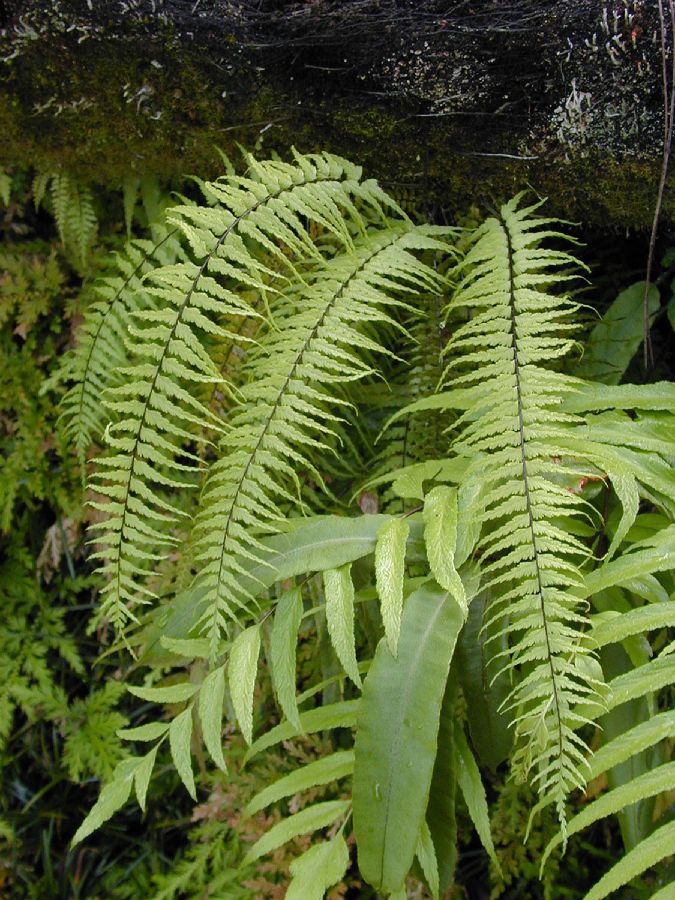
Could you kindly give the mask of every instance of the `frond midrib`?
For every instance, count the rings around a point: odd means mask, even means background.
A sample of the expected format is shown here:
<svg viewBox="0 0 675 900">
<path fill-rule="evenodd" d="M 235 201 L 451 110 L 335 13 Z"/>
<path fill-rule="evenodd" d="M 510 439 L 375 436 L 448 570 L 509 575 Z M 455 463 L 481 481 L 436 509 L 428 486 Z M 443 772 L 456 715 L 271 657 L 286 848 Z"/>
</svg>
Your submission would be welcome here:
<svg viewBox="0 0 675 900">
<path fill-rule="evenodd" d="M 523 490 L 526 504 L 537 586 L 537 592 L 544 635 L 556 714 L 558 757 L 559 763 L 563 758 L 563 729 L 558 687 L 554 665 L 546 611 L 543 582 L 541 572 L 528 475 L 526 441 L 521 388 L 522 379 L 518 348 L 517 317 L 513 242 L 508 223 L 500 212 L 498 219 L 506 237 L 507 262 L 509 285 L 510 330 L 517 404 L 519 436 L 519 448 L 522 465 Z"/>
</svg>

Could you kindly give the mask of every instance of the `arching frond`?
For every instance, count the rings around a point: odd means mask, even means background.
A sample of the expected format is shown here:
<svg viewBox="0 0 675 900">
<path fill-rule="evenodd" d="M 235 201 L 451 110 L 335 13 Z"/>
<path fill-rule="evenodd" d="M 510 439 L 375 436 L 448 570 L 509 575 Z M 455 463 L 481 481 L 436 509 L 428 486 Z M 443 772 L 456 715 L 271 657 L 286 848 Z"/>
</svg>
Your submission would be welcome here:
<svg viewBox="0 0 675 900">
<path fill-rule="evenodd" d="M 119 630 L 133 614 L 128 606 L 154 597 L 143 582 L 147 568 L 161 560 L 175 539 L 170 533 L 180 515 L 176 501 L 164 495 L 194 484 L 199 458 L 191 451 L 180 449 L 186 442 L 205 439 L 197 434 L 204 426 L 223 431 L 216 416 L 194 396 L 194 385 L 224 382 L 208 351 L 208 339 L 234 339 L 241 319 L 259 315 L 246 297 L 252 292 L 264 298 L 265 307 L 285 283 L 303 283 L 324 256 L 309 231 L 312 226 L 323 230 L 334 253 L 335 246 L 352 249 L 355 233 L 366 229 L 354 200 L 380 211 L 381 190 L 373 182 L 359 182 L 360 169 L 330 154 L 295 156 L 294 164 L 248 160 L 256 178 L 229 176 L 204 188 L 220 207 L 178 206 L 168 214 L 168 221 L 180 229 L 198 262 L 186 261 L 154 270 L 145 287 L 154 300 L 152 308 L 133 312 L 127 347 L 134 364 L 122 371 L 123 384 L 108 391 L 108 408 L 120 418 L 106 430 L 114 455 L 102 461 L 93 487 L 109 499 L 103 506 L 108 518 L 101 526 L 104 549 L 95 555 L 104 559 L 103 572 L 108 575 L 102 611 Z"/>
<path fill-rule="evenodd" d="M 155 240 L 137 240 L 129 243 L 124 254 L 119 254 L 116 260 L 119 271 L 117 275 L 102 279 L 94 286 L 99 298 L 88 308 L 86 319 L 79 331 L 77 344 L 66 363 L 69 380 L 75 382 L 61 401 L 62 417 L 65 421 L 67 434 L 77 452 L 83 470 L 86 451 L 94 440 L 101 437 L 110 418 L 110 412 L 101 402 L 105 390 L 119 383 L 122 369 L 128 362 L 128 350 L 125 342 L 133 312 L 152 305 L 152 298 L 143 288 L 143 277 L 156 266 L 174 263 L 184 256 L 178 237 L 177 228 L 156 227 Z"/>
<path fill-rule="evenodd" d="M 439 248 L 439 243 L 422 229 L 393 221 L 388 229 L 358 240 L 351 252 L 332 259 L 301 285 L 294 285 L 275 302 L 274 325 L 251 358 L 248 384 L 241 388 L 242 402 L 230 421 L 231 426 L 223 445 L 226 454 L 214 465 L 204 488 L 202 507 L 196 521 L 199 582 L 206 590 L 203 624 L 214 648 L 229 622 L 247 608 L 252 598 L 242 589 L 237 558 L 257 556 L 260 536 L 275 532 L 283 515 L 279 504 L 295 503 L 299 492 L 299 473 L 305 471 L 322 481 L 312 456 L 327 449 L 326 433 L 339 430 L 339 401 L 331 387 L 371 375 L 372 367 L 361 359 L 362 352 L 387 352 L 364 333 L 363 326 L 370 323 L 392 324 L 390 309 L 401 302 L 391 296 L 432 285 L 436 274 L 412 255 L 411 250 Z"/>
</svg>

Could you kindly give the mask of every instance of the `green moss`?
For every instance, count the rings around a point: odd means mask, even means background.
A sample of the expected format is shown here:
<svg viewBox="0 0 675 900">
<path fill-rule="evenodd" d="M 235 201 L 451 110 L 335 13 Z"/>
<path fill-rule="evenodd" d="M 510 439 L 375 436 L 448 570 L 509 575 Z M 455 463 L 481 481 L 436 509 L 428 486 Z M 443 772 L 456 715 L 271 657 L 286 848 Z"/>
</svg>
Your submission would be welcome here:
<svg viewBox="0 0 675 900">
<path fill-rule="evenodd" d="M 8 64 L 0 95 L 0 164 L 30 163 L 40 170 L 66 170 L 85 180 L 105 185 L 116 184 L 129 173 L 161 175 L 165 179 L 192 172 L 209 178 L 221 171 L 216 145 L 236 157 L 238 144 L 284 153 L 292 143 L 304 152 L 324 148 L 356 160 L 395 192 L 398 186 L 413 191 L 420 205 L 440 204 L 452 214 L 475 202 L 490 202 L 528 186 L 549 198 L 552 213 L 600 227 L 645 229 L 651 225 L 660 165 L 660 160 L 573 158 L 567 161 L 505 159 L 472 154 L 471 146 L 485 147 L 464 120 L 414 117 L 389 105 L 357 103 L 351 98 L 337 95 L 328 102 L 315 96 L 306 85 L 293 96 L 258 79 L 241 86 L 234 75 L 224 97 L 204 65 L 171 49 L 171 43 L 141 48 L 132 40 L 111 45 L 89 42 L 73 47 L 36 45 Z M 664 197 L 663 220 L 675 220 L 675 189 Z"/>
</svg>

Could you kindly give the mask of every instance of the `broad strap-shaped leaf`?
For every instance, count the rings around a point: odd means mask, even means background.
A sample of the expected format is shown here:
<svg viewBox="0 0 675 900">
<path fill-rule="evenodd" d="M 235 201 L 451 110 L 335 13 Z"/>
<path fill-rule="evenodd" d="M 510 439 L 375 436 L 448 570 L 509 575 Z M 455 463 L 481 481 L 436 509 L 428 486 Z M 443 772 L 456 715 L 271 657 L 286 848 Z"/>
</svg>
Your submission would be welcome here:
<svg viewBox="0 0 675 900">
<path fill-rule="evenodd" d="M 405 571 L 406 546 L 411 528 L 406 518 L 392 518 L 384 523 L 378 531 L 375 549 L 375 566 L 376 582 L 384 628 L 390 652 L 396 658 L 403 605 L 403 586 Z"/>
<path fill-rule="evenodd" d="M 493 621 L 484 627 L 491 595 L 489 591 L 482 591 L 472 599 L 467 620 L 460 634 L 456 652 L 457 674 L 466 702 L 466 715 L 472 742 L 481 763 L 494 771 L 508 756 L 513 743 L 513 734 L 507 715 L 501 709 L 509 693 L 509 679 L 500 667 L 500 654 L 508 648 L 504 621 Z"/>
<path fill-rule="evenodd" d="M 293 877 L 285 896 L 287 900 L 323 900 L 326 891 L 342 880 L 349 866 L 349 849 L 341 834 L 329 841 L 314 845 L 290 864 L 290 870 Z"/>
<path fill-rule="evenodd" d="M 361 688 L 361 680 L 356 659 L 354 627 L 354 588 L 351 576 L 351 563 L 336 569 L 324 570 L 323 578 L 327 627 L 334 649 L 345 671 L 357 686 Z"/>
<path fill-rule="evenodd" d="M 456 699 L 457 689 L 454 666 L 447 680 L 440 713 L 440 719 L 436 753 L 429 796 L 429 800 L 425 818 L 433 841 L 439 876 L 439 892 L 443 897 L 453 883 L 458 856 L 458 841 L 456 807 L 458 766 L 455 745 L 455 726 L 454 721 L 457 714 Z"/>
<path fill-rule="evenodd" d="M 400 889 L 414 858 L 422 821 L 426 810 L 435 757 L 441 705 L 455 643 L 463 621 L 462 611 L 452 596 L 430 581 L 411 595 L 404 609 L 397 660 L 391 655 L 385 640 L 381 641 L 364 685 L 357 729 L 353 794 L 355 831 L 357 840 L 359 867 L 364 877 L 379 890 L 392 892 Z"/>
<path fill-rule="evenodd" d="M 259 625 L 254 625 L 241 632 L 233 642 L 230 652 L 228 671 L 230 694 L 232 702 L 242 733 L 248 744 L 252 744 L 253 714 L 253 699 L 261 642 Z"/>
</svg>

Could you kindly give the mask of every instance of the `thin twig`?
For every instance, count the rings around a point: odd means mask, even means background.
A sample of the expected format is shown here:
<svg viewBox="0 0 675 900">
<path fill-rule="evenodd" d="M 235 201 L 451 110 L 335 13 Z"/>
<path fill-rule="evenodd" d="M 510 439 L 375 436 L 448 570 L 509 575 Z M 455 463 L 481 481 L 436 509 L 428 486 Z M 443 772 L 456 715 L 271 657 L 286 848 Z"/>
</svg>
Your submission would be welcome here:
<svg viewBox="0 0 675 900">
<path fill-rule="evenodd" d="M 661 40 L 662 76 L 664 111 L 664 139 L 662 167 L 649 245 L 643 301 L 643 361 L 646 372 L 653 364 L 653 350 L 650 333 L 649 310 L 649 292 L 658 226 L 666 181 L 673 134 L 673 122 L 675 114 L 675 49 L 672 44 L 675 40 L 675 7 L 674 0 L 668 0 L 670 16 L 670 29 L 671 42 L 670 46 L 671 62 L 670 89 L 668 83 L 666 26 L 662 0 L 658 0 Z"/>
</svg>

